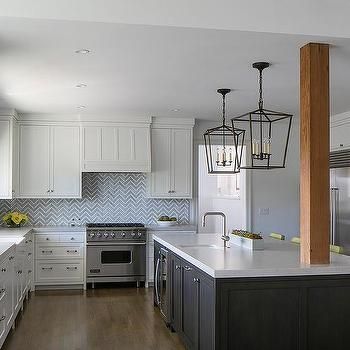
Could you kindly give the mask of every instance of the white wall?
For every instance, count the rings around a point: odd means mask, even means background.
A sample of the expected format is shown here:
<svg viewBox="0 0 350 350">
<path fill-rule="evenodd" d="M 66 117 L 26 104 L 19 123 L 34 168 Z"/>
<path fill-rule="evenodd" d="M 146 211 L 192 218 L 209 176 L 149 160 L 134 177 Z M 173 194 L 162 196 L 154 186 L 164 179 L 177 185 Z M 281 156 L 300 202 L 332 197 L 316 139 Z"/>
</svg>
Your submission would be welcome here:
<svg viewBox="0 0 350 350">
<path fill-rule="evenodd" d="M 298 119 L 294 116 L 292 127 L 286 165 L 286 169 L 272 170 L 267 171 L 261 170 L 248 170 L 251 175 L 251 227 L 253 231 L 265 233 L 276 232 L 282 233 L 289 237 L 299 234 L 299 131 L 299 124 Z M 215 123 L 200 121 L 196 124 L 194 132 L 195 140 L 202 143 L 203 133 L 206 129 L 215 125 Z M 259 215 L 259 208 L 269 208 L 269 215 Z"/>
</svg>

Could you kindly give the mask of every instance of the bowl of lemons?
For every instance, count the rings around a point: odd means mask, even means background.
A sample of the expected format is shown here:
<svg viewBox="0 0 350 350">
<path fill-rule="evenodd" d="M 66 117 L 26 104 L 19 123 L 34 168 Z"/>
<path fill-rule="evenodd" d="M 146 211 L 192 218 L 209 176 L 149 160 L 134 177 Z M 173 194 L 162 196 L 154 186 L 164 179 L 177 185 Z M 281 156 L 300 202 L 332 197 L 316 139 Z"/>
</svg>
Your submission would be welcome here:
<svg viewBox="0 0 350 350">
<path fill-rule="evenodd" d="M 176 217 L 170 217 L 166 215 L 163 215 L 158 218 L 157 223 L 159 226 L 163 226 L 164 227 L 176 225 L 178 222 Z"/>
</svg>

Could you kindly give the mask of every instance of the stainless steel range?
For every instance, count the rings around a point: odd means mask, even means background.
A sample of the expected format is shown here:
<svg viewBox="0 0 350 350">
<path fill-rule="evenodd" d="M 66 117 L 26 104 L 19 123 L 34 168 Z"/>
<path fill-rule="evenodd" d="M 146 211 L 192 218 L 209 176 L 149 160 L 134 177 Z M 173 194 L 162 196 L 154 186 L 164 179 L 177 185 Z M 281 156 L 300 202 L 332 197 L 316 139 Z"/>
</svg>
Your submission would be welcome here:
<svg viewBox="0 0 350 350">
<path fill-rule="evenodd" d="M 141 281 L 145 281 L 146 275 L 146 229 L 143 224 L 137 223 L 92 223 L 87 225 L 87 247 L 86 272 L 87 282 L 93 284 L 99 282 L 117 282 L 136 281 L 138 287 Z"/>
</svg>

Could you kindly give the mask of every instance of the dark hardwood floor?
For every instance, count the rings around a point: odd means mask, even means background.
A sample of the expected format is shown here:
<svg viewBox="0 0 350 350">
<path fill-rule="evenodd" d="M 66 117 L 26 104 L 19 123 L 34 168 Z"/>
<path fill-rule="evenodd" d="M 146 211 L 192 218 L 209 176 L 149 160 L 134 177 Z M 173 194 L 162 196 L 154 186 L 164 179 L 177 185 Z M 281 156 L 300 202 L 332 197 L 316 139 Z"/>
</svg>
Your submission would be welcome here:
<svg viewBox="0 0 350 350">
<path fill-rule="evenodd" d="M 32 293 L 30 300 L 25 306 L 23 314 L 20 313 L 16 322 L 17 327 L 15 331 L 10 332 L 2 350 L 111 350 L 158 349 L 167 350 L 184 349 L 179 337 L 167 329 L 157 310 L 153 309 L 153 299 L 152 289 L 121 288 L 90 289 L 86 293 L 79 291 L 43 291 Z"/>
</svg>

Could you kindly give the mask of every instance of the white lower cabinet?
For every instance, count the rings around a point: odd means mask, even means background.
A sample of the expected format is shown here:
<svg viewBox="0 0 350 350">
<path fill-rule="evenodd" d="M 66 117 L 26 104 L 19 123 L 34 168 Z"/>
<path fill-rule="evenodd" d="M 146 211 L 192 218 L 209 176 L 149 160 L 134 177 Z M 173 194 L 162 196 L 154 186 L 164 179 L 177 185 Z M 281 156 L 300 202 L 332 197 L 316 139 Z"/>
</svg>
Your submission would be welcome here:
<svg viewBox="0 0 350 350">
<path fill-rule="evenodd" d="M 37 260 L 36 263 L 37 278 L 37 282 L 48 284 L 57 283 L 70 284 L 74 284 L 78 282 L 83 284 L 83 265 L 81 261 L 70 261 L 66 260 L 57 262 L 40 260 Z"/>
<path fill-rule="evenodd" d="M 84 278 L 85 236 L 83 232 L 41 232 L 35 234 L 35 284 L 37 287 L 61 285 L 84 285 Z"/>
<path fill-rule="evenodd" d="M 32 232 L 28 232 L 21 243 L 14 245 L 0 261 L 0 349 L 4 342 L 8 333 L 13 326 L 18 313 L 23 307 L 24 300 L 28 295 L 29 291 L 33 289 L 32 279 L 33 263 L 33 245 Z"/>
</svg>

